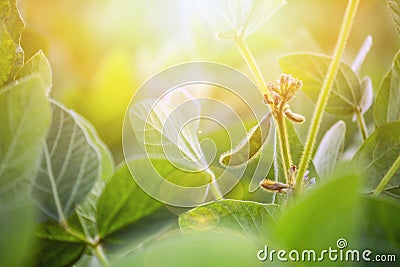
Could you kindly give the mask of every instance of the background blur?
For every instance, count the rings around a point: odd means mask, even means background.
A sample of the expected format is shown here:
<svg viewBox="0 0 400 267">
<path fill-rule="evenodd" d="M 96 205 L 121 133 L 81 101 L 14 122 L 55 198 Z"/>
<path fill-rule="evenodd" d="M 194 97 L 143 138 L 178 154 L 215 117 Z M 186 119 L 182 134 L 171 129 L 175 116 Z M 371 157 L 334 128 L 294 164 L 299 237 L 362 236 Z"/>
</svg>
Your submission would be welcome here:
<svg viewBox="0 0 400 267">
<path fill-rule="evenodd" d="M 52 96 L 83 115 L 94 124 L 100 135 L 110 147 L 118 163 L 122 160 L 121 130 L 124 114 L 130 99 L 135 91 L 146 79 L 168 67 L 189 61 L 212 61 L 229 65 L 239 69 L 250 75 L 233 42 L 217 40 L 214 33 L 202 19 L 191 0 L 146 0 L 142 1 L 122 0 L 19 0 L 19 7 L 26 23 L 26 29 L 23 34 L 22 42 L 27 58 L 31 57 L 38 49 L 42 49 L 48 57 L 53 70 L 53 87 Z M 274 16 L 255 33 L 248 38 L 248 42 L 267 80 L 276 80 L 279 74 L 278 58 L 287 52 L 302 51 L 311 51 L 331 54 L 334 46 L 347 0 L 287 0 L 287 4 Z M 361 2 L 358 14 L 345 55 L 345 61 L 351 63 L 368 33 L 373 36 L 373 45 L 362 69 L 362 75 L 370 74 L 376 91 L 394 56 L 400 46 L 385 0 L 367 0 Z"/>
</svg>

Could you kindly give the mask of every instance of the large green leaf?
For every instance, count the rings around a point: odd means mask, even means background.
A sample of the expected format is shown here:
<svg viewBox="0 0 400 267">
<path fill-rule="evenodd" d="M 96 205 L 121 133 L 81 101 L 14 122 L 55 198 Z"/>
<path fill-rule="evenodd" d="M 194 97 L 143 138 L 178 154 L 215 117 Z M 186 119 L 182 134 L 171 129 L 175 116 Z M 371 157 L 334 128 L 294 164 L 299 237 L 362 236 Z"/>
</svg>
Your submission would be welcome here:
<svg viewBox="0 0 400 267">
<path fill-rule="evenodd" d="M 40 267 L 45 266 L 60 267 L 64 267 L 71 266 L 80 258 L 83 253 L 85 248 L 85 244 L 77 243 L 60 242 L 58 241 L 41 239 L 37 241 L 37 245 L 32 249 L 33 259 L 29 266 L 35 266 Z"/>
<path fill-rule="evenodd" d="M 316 102 L 323 84 L 331 59 L 330 57 L 324 55 L 312 53 L 296 53 L 282 57 L 279 61 L 281 67 L 284 72 L 289 73 L 303 81 L 303 90 L 308 97 L 314 102 Z M 361 91 L 361 87 L 359 79 L 350 66 L 344 63 L 340 63 L 339 69 L 326 107 L 326 111 L 336 116 L 345 116 L 353 114 L 361 104 L 362 95 Z"/>
<path fill-rule="evenodd" d="M 88 134 L 88 136 L 95 146 L 99 153 L 101 157 L 101 179 L 105 182 L 109 180 L 113 174 L 115 167 L 115 163 L 111 151 L 99 136 L 96 130 L 91 123 L 84 118 L 84 117 L 77 113 L 70 111 L 73 113 L 74 117 L 80 125 L 85 129 Z"/>
<path fill-rule="evenodd" d="M 387 2 L 389 6 L 393 20 L 394 21 L 397 32 L 400 34 L 400 4 L 399 0 L 387 0 Z"/>
<path fill-rule="evenodd" d="M 375 101 L 374 110 L 374 118 L 376 127 L 380 126 L 387 122 L 398 121 L 400 120 L 400 52 L 398 52 L 395 57 L 391 68 L 383 80 L 379 90 Z"/>
<path fill-rule="evenodd" d="M 241 35 L 245 37 L 256 31 L 264 23 L 287 2 L 283 0 L 204 0 L 196 1 L 196 5 L 204 18 L 216 32 L 224 36 L 227 35 L 232 36 Z"/>
<path fill-rule="evenodd" d="M 26 199 L 22 201 L 20 196 L 11 200 L 9 199 L 6 206 L 1 201 L 0 208 L 0 266 L 26 266 L 29 262 L 30 249 L 34 245 L 32 241 L 33 241 L 35 226 L 35 218 L 32 206 Z"/>
<path fill-rule="evenodd" d="M 23 52 L 21 48 L 19 43 L 21 34 L 24 28 L 24 24 L 17 9 L 16 4 L 16 0 L 2 0 L 0 3 L 0 70 L 1 68 L 0 77 L 0 89 L 8 81 L 12 80 L 15 74 L 23 64 Z"/>
<path fill-rule="evenodd" d="M 356 153 L 352 162 L 354 164 L 362 169 L 362 174 L 366 177 L 365 190 L 367 192 L 371 192 L 376 189 L 377 186 L 393 164 L 400 154 L 400 122 L 391 122 L 383 125 L 375 130 L 363 144 Z M 400 188 L 400 170 L 397 171 L 385 188 L 387 190 Z"/>
<path fill-rule="evenodd" d="M 333 170 L 339 157 L 341 152 L 343 152 L 345 138 L 346 124 L 342 121 L 338 121 L 327 131 L 322 139 L 319 144 L 316 152 L 313 159 L 314 164 L 318 173 L 320 177 L 325 177 L 330 174 Z"/>
<path fill-rule="evenodd" d="M 75 118 L 75 113 L 67 109 L 56 102 L 52 100 L 52 106 L 53 114 L 52 123 L 43 146 L 43 152 L 41 165 L 38 173 L 34 181 L 32 194 L 44 214 L 53 219 L 58 220 L 65 218 L 72 214 L 76 207 L 86 196 L 92 188 L 94 183 L 101 176 L 101 156 L 95 145 L 91 140 L 85 128 L 79 124 L 79 120 Z"/>
<path fill-rule="evenodd" d="M 241 236 L 231 234 L 211 233 L 206 233 L 187 235 L 183 237 L 179 235 L 170 235 L 153 243 L 149 246 L 145 246 L 142 250 L 137 250 L 121 258 L 113 266 L 125 267 L 136 266 L 146 266 L 150 267 L 163 266 L 185 267 L 189 266 L 194 267 L 204 267 L 227 266 L 233 267 L 252 266 L 264 266 L 257 258 L 256 252 L 259 248 L 250 240 Z"/>
<path fill-rule="evenodd" d="M 248 201 L 230 200 L 223 200 L 215 202 L 197 207 L 179 216 L 179 222 L 182 233 L 189 233 L 195 231 L 206 231 L 217 232 L 236 231 L 250 238 L 260 238 L 266 234 L 262 231 L 266 228 L 272 227 L 275 223 L 276 219 L 280 215 L 281 211 L 278 205 L 272 204 L 262 204 Z"/>
<path fill-rule="evenodd" d="M 45 95 L 44 84 L 42 80 L 38 77 L 29 77 L 29 78 L 21 80 L 11 86 L 2 89 L 0 93 L 0 186 L 0 197 L 3 198 L 6 193 L 16 193 L 21 194 L 20 187 L 27 187 L 35 173 L 39 163 L 42 146 L 42 141 L 48 128 L 50 117 L 50 109 Z"/>
<path fill-rule="evenodd" d="M 153 212 L 161 206 L 161 203 L 152 198 L 147 194 L 137 185 L 132 177 L 126 164 L 124 164 L 116 171 L 114 175 L 107 184 L 98 202 L 96 219 L 98 224 L 99 234 L 102 238 L 103 237 L 129 224 L 134 222 L 147 215 Z M 136 160 L 133 164 L 138 164 L 140 167 L 140 160 Z"/>
<path fill-rule="evenodd" d="M 376 254 L 395 254 L 398 262 L 400 255 L 400 229 L 397 224 L 400 220 L 400 204 L 384 199 L 379 199 L 370 197 L 366 197 L 362 199 L 363 210 L 362 208 L 363 215 L 359 229 L 360 242 L 363 248 L 372 250 Z"/>
<path fill-rule="evenodd" d="M 271 245 L 275 244 L 278 249 L 313 249 L 317 251 L 331 247 L 336 247 L 336 243 L 339 238 L 346 238 L 350 245 L 356 238 L 354 234 L 357 227 L 356 219 L 358 218 L 359 203 L 358 198 L 359 180 L 358 176 L 347 172 L 343 174 L 337 174 L 332 178 L 306 192 L 283 212 L 283 214 L 276 224 L 277 226 L 274 232 L 274 241 Z"/>
</svg>

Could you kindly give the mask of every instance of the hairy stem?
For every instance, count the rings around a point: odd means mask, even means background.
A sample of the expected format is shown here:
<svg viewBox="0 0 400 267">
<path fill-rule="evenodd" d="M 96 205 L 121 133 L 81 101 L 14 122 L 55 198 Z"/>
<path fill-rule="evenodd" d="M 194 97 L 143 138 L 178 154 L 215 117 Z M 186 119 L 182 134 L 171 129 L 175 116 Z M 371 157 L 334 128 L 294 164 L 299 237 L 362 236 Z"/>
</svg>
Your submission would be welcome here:
<svg viewBox="0 0 400 267">
<path fill-rule="evenodd" d="M 356 113 L 357 120 L 359 128 L 363 141 L 367 139 L 368 135 L 367 128 L 365 121 L 360 109 L 357 109 L 355 113 Z"/>
<path fill-rule="evenodd" d="M 399 155 L 393 164 L 385 175 L 381 181 L 378 185 L 373 194 L 373 196 L 377 196 L 384 190 L 386 186 L 394 175 L 398 170 L 400 167 L 400 157 Z"/>
<path fill-rule="evenodd" d="M 277 122 L 278 128 L 278 138 L 280 143 L 280 147 L 285 180 L 288 182 L 288 171 L 290 167 L 291 163 L 291 156 L 286 127 L 286 123 L 285 119 L 283 115 L 283 108 L 284 104 L 281 104 L 281 109 L 278 114 L 274 114 L 275 121 Z M 259 89 L 261 93 L 266 94 L 270 96 L 271 94 L 267 88 L 264 79 L 260 70 L 250 50 L 244 40 L 241 36 L 236 36 L 235 41 L 236 45 L 247 64 L 253 75 L 255 79 Z"/>
<path fill-rule="evenodd" d="M 283 114 L 283 102 L 276 117 L 276 118 L 278 133 L 280 141 L 280 147 L 282 162 L 283 169 L 284 171 L 284 175 L 286 183 L 290 183 L 293 181 L 289 181 L 288 176 L 288 172 L 292 162 L 289 143 L 286 125 L 286 120 Z"/>
<path fill-rule="evenodd" d="M 234 40 L 235 40 L 235 43 L 243 58 L 246 62 L 255 79 L 259 89 L 260 89 L 261 93 L 265 94 L 269 94 L 270 93 L 267 88 L 265 84 L 265 82 L 261 72 L 251 52 L 243 38 L 241 36 L 237 36 Z"/>
<path fill-rule="evenodd" d="M 306 143 L 297 174 L 295 188 L 297 193 L 300 193 L 303 187 L 303 177 L 308 167 L 313 151 L 320 124 L 332 87 L 339 65 L 342 56 L 350 33 L 357 9 L 360 0 L 349 0 L 335 49 L 333 55 L 332 61 L 330 63 L 316 106 L 312 119 L 311 124 Z"/>
</svg>

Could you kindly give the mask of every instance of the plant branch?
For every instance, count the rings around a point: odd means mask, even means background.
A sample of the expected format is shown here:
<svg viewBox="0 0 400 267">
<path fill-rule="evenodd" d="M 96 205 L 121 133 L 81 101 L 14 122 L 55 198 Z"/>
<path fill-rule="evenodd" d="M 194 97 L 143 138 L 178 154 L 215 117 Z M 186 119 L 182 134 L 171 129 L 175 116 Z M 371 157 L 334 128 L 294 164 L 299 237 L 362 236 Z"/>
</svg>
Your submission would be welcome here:
<svg viewBox="0 0 400 267">
<path fill-rule="evenodd" d="M 247 64 L 255 79 L 259 89 L 260 89 L 261 93 L 270 95 L 270 93 L 265 84 L 265 82 L 261 72 L 251 52 L 243 38 L 241 36 L 237 36 L 234 40 L 235 40 L 235 43 L 243 58 Z"/>
<path fill-rule="evenodd" d="M 103 248 L 101 244 L 98 244 L 94 247 L 92 247 L 92 250 L 100 262 L 102 266 L 109 267 L 110 265 L 110 264 L 107 259 L 104 252 Z"/>
<path fill-rule="evenodd" d="M 285 180 L 288 182 L 288 171 L 292 162 L 291 159 L 290 149 L 289 145 L 285 118 L 283 114 L 284 103 L 281 103 L 281 107 L 278 113 L 273 115 L 278 126 L 278 138 L 280 143 L 280 147 Z M 267 95 L 272 100 L 271 94 L 266 85 L 264 79 L 260 70 L 250 50 L 244 40 L 241 36 L 236 36 L 235 43 L 241 54 L 243 58 L 247 64 L 255 79 L 259 89 L 262 93 Z"/>
<path fill-rule="evenodd" d="M 385 175 L 381 181 L 378 185 L 373 194 L 373 196 L 377 196 L 384 190 L 386 186 L 394 175 L 400 168 L 400 154 Z"/>
<path fill-rule="evenodd" d="M 288 177 L 288 172 L 292 162 L 289 143 L 286 125 L 286 120 L 283 114 L 283 108 L 284 104 L 282 103 L 276 118 L 278 133 L 280 141 L 280 148 L 284 173 L 284 175 L 286 183 L 290 183 L 292 181 L 289 181 Z"/>
<path fill-rule="evenodd" d="M 295 189 L 298 194 L 303 189 L 303 177 L 308 167 L 313 151 L 320 124 L 332 87 L 340 62 L 342 56 L 350 33 L 357 9 L 360 0 L 349 0 L 337 42 L 333 55 L 332 61 L 331 61 L 317 102 L 315 111 L 312 118 L 311 125 L 302 157 L 300 163 L 297 175 Z"/>
<path fill-rule="evenodd" d="M 355 112 L 356 114 L 358 124 L 359 128 L 363 141 L 367 139 L 368 135 L 367 128 L 365 121 L 360 109 L 358 107 Z"/>
</svg>

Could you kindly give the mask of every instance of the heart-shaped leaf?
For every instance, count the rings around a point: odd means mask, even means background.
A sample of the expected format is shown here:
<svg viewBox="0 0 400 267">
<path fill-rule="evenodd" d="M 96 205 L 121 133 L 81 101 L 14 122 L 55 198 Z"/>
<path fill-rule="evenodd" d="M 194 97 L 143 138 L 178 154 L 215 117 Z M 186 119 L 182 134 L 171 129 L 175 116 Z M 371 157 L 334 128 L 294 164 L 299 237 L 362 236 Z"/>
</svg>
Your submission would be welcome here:
<svg viewBox="0 0 400 267">
<path fill-rule="evenodd" d="M 375 130 L 362 145 L 356 153 L 352 161 L 355 166 L 360 166 L 362 173 L 366 178 L 366 182 L 364 188 L 366 192 L 371 192 L 375 190 L 377 186 L 399 156 L 400 152 L 400 140 L 399 136 L 400 130 L 400 122 L 391 122 L 383 125 Z M 400 188 L 400 170 L 397 170 L 392 177 L 390 181 L 384 189 L 388 190 Z"/>
<path fill-rule="evenodd" d="M 104 190 L 98 202 L 96 218 L 98 224 L 99 234 L 102 238 L 103 237 L 130 224 L 151 213 L 161 207 L 161 203 L 154 199 L 146 193 L 137 185 L 132 177 L 126 164 L 124 164 L 116 171 L 114 175 L 106 185 Z M 140 166 L 140 160 L 136 160 L 133 164 Z"/>
<path fill-rule="evenodd" d="M 383 80 L 379 90 L 375 101 L 374 110 L 374 118 L 376 127 L 380 126 L 387 122 L 400 121 L 400 52 L 398 52 L 395 57 L 391 68 Z"/>
<path fill-rule="evenodd" d="M 20 80 L 12 85 L 2 89 L 0 93 L 0 189 L 0 198 L 2 199 L 8 194 L 21 194 L 21 188 L 28 188 L 39 164 L 42 146 L 42 141 L 48 128 L 50 121 L 50 109 L 47 101 L 44 83 L 41 78 L 35 76 Z"/>
<path fill-rule="evenodd" d="M 338 121 L 329 129 L 327 131 L 324 136 L 320 142 L 316 152 L 313 159 L 314 164 L 317 171 L 320 177 L 326 177 L 331 174 L 333 170 L 340 155 L 344 148 L 346 125 L 343 121 Z"/>
<path fill-rule="evenodd" d="M 81 202 L 91 190 L 94 183 L 101 176 L 101 157 L 100 153 L 90 138 L 84 126 L 79 123 L 79 119 L 75 118 L 74 113 L 64 107 L 60 104 L 53 100 L 52 105 L 53 116 L 51 125 L 45 141 L 43 143 L 43 152 L 41 165 L 38 173 L 34 180 L 32 194 L 44 214 L 55 220 L 63 220 L 69 217 L 75 209 L 77 204 Z"/>
<path fill-rule="evenodd" d="M 302 89 L 309 98 L 315 103 L 317 100 L 332 58 L 324 55 L 312 53 L 296 53 L 282 57 L 279 61 L 282 70 L 286 73 L 290 73 L 303 81 L 303 85 Z M 360 82 L 358 77 L 351 68 L 351 67 L 342 62 L 340 64 L 338 72 L 327 104 L 326 111 L 336 116 L 345 116 L 353 114 L 361 104 L 362 95 Z"/>
<path fill-rule="evenodd" d="M 262 204 L 248 201 L 228 200 L 223 200 L 197 207 L 179 216 L 179 223 L 182 233 L 188 233 L 194 231 L 210 231 L 214 232 L 237 231 L 242 234 L 251 238 L 260 238 L 265 234 L 261 229 L 269 228 L 271 226 L 275 224 L 275 221 L 281 212 L 279 205 L 269 204 Z"/>
<path fill-rule="evenodd" d="M 246 37 L 255 31 L 263 24 L 287 2 L 283 0 L 196 0 L 196 5 L 205 19 L 213 29 L 222 36 L 239 35 Z"/>
</svg>

